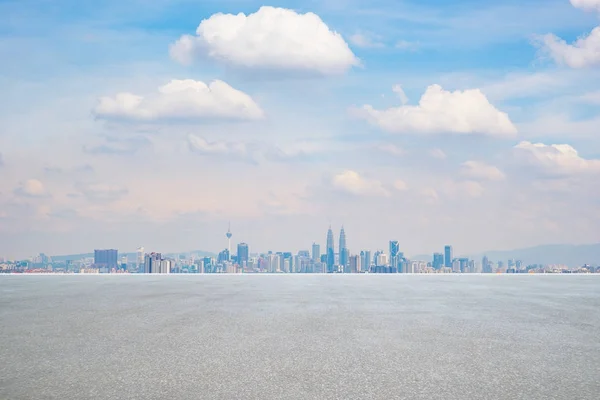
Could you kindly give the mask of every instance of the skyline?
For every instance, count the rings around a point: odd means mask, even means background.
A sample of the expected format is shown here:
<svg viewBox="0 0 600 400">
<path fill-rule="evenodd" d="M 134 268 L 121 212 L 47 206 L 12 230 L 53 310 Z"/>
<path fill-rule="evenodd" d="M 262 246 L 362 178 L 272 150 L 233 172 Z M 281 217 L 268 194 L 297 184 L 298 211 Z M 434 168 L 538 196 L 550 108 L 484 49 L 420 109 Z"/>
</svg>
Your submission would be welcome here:
<svg viewBox="0 0 600 400">
<path fill-rule="evenodd" d="M 336 250 L 335 243 L 336 237 L 330 224 L 325 237 L 325 247 L 318 241 L 313 241 L 310 246 L 295 246 L 291 248 L 272 248 L 258 249 L 243 241 L 234 242 L 233 247 L 238 250 L 232 252 L 230 239 L 233 235 L 230 222 L 225 235 L 226 241 L 225 247 L 215 251 L 200 248 L 172 251 L 163 248 L 149 249 L 149 254 L 165 254 L 176 258 L 194 256 L 204 257 L 208 256 L 226 260 L 237 260 L 242 248 L 242 257 L 247 260 L 249 256 L 256 257 L 267 254 L 292 254 L 304 255 L 312 261 L 321 261 L 327 271 L 333 271 L 335 267 L 345 268 L 352 264 L 352 258 L 364 254 L 383 254 L 388 260 L 391 267 L 395 267 L 397 259 L 406 259 L 414 261 L 436 263 L 447 268 L 452 268 L 452 261 L 469 259 L 512 260 L 524 261 L 530 264 L 561 265 L 577 266 L 581 264 L 596 265 L 600 257 L 600 243 L 580 245 L 549 245 L 507 250 L 490 250 L 473 253 L 461 251 L 454 253 L 454 246 L 449 244 L 442 245 L 428 253 L 416 253 L 402 247 L 398 240 L 389 239 L 387 243 L 371 248 L 362 247 L 352 248 L 347 247 L 345 230 L 342 224 L 338 237 L 339 245 Z M 96 247 L 93 254 L 87 251 L 81 251 L 70 254 L 46 254 L 41 252 L 19 259 L 7 257 L 0 254 L 0 259 L 16 261 L 21 260 L 31 260 L 50 257 L 76 259 L 95 254 L 99 251 L 104 252 L 117 252 L 117 250 L 100 249 Z M 137 247 L 136 252 L 121 249 L 121 255 L 127 256 L 130 262 L 132 258 L 136 258 L 138 265 L 143 257 L 145 247 Z M 574 257 L 576 247 L 578 255 Z M 320 249 L 325 249 L 324 254 Z"/>
<path fill-rule="evenodd" d="M 499 5 L 463 0 L 450 3 L 441 0 L 361 3 L 356 1 L 208 1 L 200 3 L 187 0 L 49 4 L 36 0 L 2 2 L 0 13 L 10 17 L 0 21 L 0 53 L 9 55 L 0 67 L 0 82 L 5 89 L 0 114 L 0 257 L 23 258 L 39 253 L 66 254 L 93 248 L 160 249 L 173 252 L 199 248 L 218 253 L 224 247 L 224 225 L 234 220 L 234 239 L 260 249 L 291 249 L 302 243 L 306 250 L 316 238 L 324 255 L 324 220 L 349 232 L 347 248 L 384 249 L 391 237 L 409 254 L 431 254 L 450 242 L 464 254 L 558 243 L 580 244 L 597 242 L 600 235 L 600 144 L 600 49 L 594 40 L 600 33 L 600 0 L 508 0 Z M 235 35 L 216 40 L 233 26 Z"/>
</svg>

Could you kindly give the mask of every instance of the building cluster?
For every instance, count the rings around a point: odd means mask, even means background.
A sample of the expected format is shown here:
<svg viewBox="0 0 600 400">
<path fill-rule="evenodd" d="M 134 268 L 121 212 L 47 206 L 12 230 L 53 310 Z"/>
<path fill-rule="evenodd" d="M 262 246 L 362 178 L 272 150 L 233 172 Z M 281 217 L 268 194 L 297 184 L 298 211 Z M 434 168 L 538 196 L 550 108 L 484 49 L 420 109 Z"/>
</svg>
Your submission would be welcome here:
<svg viewBox="0 0 600 400">
<path fill-rule="evenodd" d="M 247 243 L 238 243 L 235 255 L 232 253 L 231 244 L 232 234 L 229 228 L 226 234 L 227 247 L 215 257 L 199 254 L 168 256 L 154 252 L 146 253 L 142 246 L 133 254 L 120 255 L 116 249 L 96 249 L 92 257 L 85 257 L 75 260 L 55 260 L 43 254 L 24 261 L 11 261 L 0 259 L 0 272 L 73 273 L 134 273 L 157 274 L 188 273 L 342 273 L 350 274 L 365 273 L 547 273 L 600 273 L 600 267 L 588 265 L 572 268 L 560 265 L 526 265 L 519 260 L 509 260 L 506 264 L 502 261 L 494 262 L 484 256 L 480 262 L 464 257 L 454 257 L 452 245 L 445 246 L 443 252 L 434 252 L 430 260 L 412 260 L 407 258 L 401 250 L 399 242 L 395 240 L 389 241 L 388 251 L 380 250 L 376 251 L 362 250 L 353 254 L 348 250 L 346 233 L 343 226 L 340 231 L 336 250 L 334 233 L 330 226 L 326 235 L 326 246 L 322 251 L 320 243 L 313 243 L 310 250 L 302 250 L 294 254 L 290 252 L 271 252 L 252 254 Z"/>
</svg>

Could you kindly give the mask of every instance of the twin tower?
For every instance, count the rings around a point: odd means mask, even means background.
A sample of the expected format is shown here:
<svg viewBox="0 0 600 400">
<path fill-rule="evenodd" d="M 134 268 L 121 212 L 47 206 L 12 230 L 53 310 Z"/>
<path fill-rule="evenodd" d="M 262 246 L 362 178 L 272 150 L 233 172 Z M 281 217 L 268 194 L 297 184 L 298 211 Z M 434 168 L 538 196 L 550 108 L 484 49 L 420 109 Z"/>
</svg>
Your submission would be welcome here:
<svg viewBox="0 0 600 400">
<path fill-rule="evenodd" d="M 337 270 L 336 266 L 338 265 L 343 268 L 348 266 L 349 255 L 346 243 L 346 236 L 343 225 L 340 232 L 339 243 L 339 262 L 336 264 L 336 255 L 334 245 L 334 237 L 333 232 L 330 225 L 327 233 L 326 260 L 327 268 L 327 272 L 331 273 Z"/>
</svg>

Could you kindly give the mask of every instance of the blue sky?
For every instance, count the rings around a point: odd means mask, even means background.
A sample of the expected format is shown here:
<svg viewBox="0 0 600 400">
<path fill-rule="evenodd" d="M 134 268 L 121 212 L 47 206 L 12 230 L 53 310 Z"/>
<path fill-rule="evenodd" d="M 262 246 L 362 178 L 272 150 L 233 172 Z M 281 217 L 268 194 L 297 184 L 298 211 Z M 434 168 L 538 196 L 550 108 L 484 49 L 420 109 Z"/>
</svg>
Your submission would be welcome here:
<svg viewBox="0 0 600 400">
<path fill-rule="evenodd" d="M 252 251 L 300 250 L 323 240 L 330 221 L 336 231 L 344 223 L 351 251 L 385 248 L 388 240 L 399 240 L 406 254 L 431 252 L 450 242 L 461 253 L 552 243 L 587 243 L 599 238 L 600 112 L 600 49 L 594 41 L 574 43 L 579 38 L 600 36 L 600 0 L 461 1 L 377 1 L 368 3 L 350 0 L 287 2 L 158 0 L 53 2 L 39 1 L 0 1 L 0 80 L 4 94 L 0 102 L 0 256 L 23 257 L 40 252 L 55 254 L 114 247 L 126 252 L 141 246 L 157 251 L 219 250 L 225 245 L 223 230 L 231 219 L 235 240 L 249 242 Z M 243 33 L 226 40 L 237 20 L 217 13 L 241 15 Z"/>
</svg>

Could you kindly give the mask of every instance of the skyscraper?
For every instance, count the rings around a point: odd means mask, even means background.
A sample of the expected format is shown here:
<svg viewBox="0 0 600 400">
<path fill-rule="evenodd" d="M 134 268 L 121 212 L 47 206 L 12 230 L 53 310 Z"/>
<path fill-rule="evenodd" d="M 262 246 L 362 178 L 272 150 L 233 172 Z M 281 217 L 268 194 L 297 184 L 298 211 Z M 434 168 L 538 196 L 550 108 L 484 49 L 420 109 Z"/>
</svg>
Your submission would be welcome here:
<svg viewBox="0 0 600 400">
<path fill-rule="evenodd" d="M 342 227 L 340 232 L 339 243 L 339 264 L 345 269 L 348 265 L 348 251 L 346 243 L 346 237 L 345 232 L 343 226 Z"/>
<path fill-rule="evenodd" d="M 444 265 L 447 267 L 451 268 L 452 266 L 453 257 L 452 252 L 452 246 L 448 245 L 446 245 L 444 249 L 444 253 L 445 261 Z"/>
<path fill-rule="evenodd" d="M 434 253 L 433 256 L 433 262 L 432 264 L 434 269 L 436 270 L 440 270 L 444 265 L 444 255 L 440 253 Z"/>
<path fill-rule="evenodd" d="M 390 241 L 389 244 L 389 250 L 390 262 L 392 267 L 398 268 L 399 260 L 399 256 L 398 258 L 399 252 L 399 242 L 397 241 Z"/>
<path fill-rule="evenodd" d="M 313 243 L 312 248 L 312 259 L 315 263 L 320 261 L 321 253 L 320 249 L 320 245 L 316 243 Z"/>
<path fill-rule="evenodd" d="M 144 273 L 155 274 L 169 274 L 174 266 L 174 262 L 171 260 L 167 260 L 163 259 L 161 253 L 151 253 L 145 255 Z"/>
<path fill-rule="evenodd" d="M 370 251 L 361 251 L 361 267 L 363 271 L 369 271 L 371 266 L 371 262 L 372 260 Z"/>
<path fill-rule="evenodd" d="M 239 243 L 237 249 L 237 257 L 238 263 L 240 266 L 244 266 L 248 261 L 249 257 L 249 249 L 247 244 L 245 243 Z"/>
<path fill-rule="evenodd" d="M 136 261 L 137 265 L 137 269 L 138 271 L 142 271 L 143 270 L 144 262 L 144 247 L 139 247 L 137 250 L 137 259 Z"/>
<path fill-rule="evenodd" d="M 326 254 L 327 266 L 327 272 L 330 273 L 334 272 L 335 257 L 334 242 L 333 232 L 330 225 L 327 234 L 327 250 Z"/>
<path fill-rule="evenodd" d="M 111 271 L 109 270 L 113 269 L 117 269 L 118 265 L 118 251 L 114 249 L 108 249 L 104 250 L 94 250 L 94 262 L 95 268 L 104 269 L 108 270 L 103 272 Z"/>
</svg>

